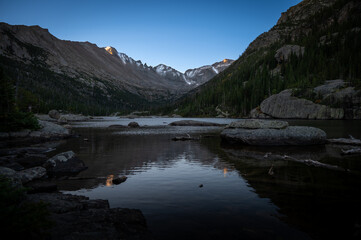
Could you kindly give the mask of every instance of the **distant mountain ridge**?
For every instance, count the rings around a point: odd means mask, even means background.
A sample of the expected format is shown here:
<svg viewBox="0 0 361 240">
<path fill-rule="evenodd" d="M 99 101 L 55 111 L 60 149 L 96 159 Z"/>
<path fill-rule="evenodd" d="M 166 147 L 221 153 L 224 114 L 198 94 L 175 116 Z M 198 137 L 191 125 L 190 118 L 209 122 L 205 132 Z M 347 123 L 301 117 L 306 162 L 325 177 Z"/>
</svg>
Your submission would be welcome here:
<svg viewBox="0 0 361 240">
<path fill-rule="evenodd" d="M 211 65 L 206 65 L 198 68 L 190 69 L 186 70 L 184 74 L 175 69 L 171 67 L 164 64 L 159 64 L 154 67 L 146 65 L 148 64 L 144 64 L 139 60 L 135 61 L 135 60 L 124 53 L 119 53 L 114 47 L 108 46 L 104 48 L 109 54 L 117 56 L 121 59 L 124 64 L 135 64 L 142 69 L 146 69 L 152 71 L 154 71 L 161 76 L 171 80 L 180 82 L 184 81 L 184 82 L 192 87 L 198 86 L 206 82 L 216 75 L 224 70 L 234 62 L 234 60 L 228 59 L 224 59 L 223 61 L 217 62 Z"/>
<path fill-rule="evenodd" d="M 114 110 L 144 109 L 175 100 L 193 88 L 207 81 L 226 67 L 216 67 L 209 73 L 207 68 L 202 67 L 206 73 L 198 69 L 199 74 L 191 77 L 163 64 L 154 67 L 148 66 L 140 61 L 136 61 L 124 53 L 120 53 L 113 47 L 101 48 L 92 43 L 61 40 L 50 34 L 48 30 L 37 26 L 10 25 L 6 23 L 0 23 L 0 66 L 17 82 L 17 86 L 27 93 L 23 95 L 31 98 L 36 110 L 45 111 L 49 108 L 62 108 L 74 111 L 99 111 L 107 113 Z M 230 65 L 233 61 L 229 60 L 225 66 Z M 198 81 L 197 76 L 202 76 Z M 23 98 L 24 104 L 27 100 Z"/>
</svg>

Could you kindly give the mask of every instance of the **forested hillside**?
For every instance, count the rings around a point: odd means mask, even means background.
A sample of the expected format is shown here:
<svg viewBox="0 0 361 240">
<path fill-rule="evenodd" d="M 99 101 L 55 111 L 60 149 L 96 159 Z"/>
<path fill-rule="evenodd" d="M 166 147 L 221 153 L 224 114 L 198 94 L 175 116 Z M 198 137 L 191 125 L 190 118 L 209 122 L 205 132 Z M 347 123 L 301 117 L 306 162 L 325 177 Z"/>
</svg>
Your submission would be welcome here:
<svg viewBox="0 0 361 240">
<path fill-rule="evenodd" d="M 237 61 L 227 69 L 207 83 L 196 89 L 176 104 L 168 109 L 176 109 L 176 113 L 186 116 L 213 116 L 217 114 L 216 108 L 226 111 L 232 116 L 246 116 L 250 110 L 258 106 L 266 98 L 288 88 L 295 88 L 300 96 L 307 89 L 321 84 L 330 79 L 344 79 L 357 88 L 361 88 L 361 3 L 357 1 L 349 1 L 343 0 L 331 1 L 328 5 L 319 0 L 304 1 L 284 13 L 277 24 L 268 32 L 263 34 L 254 41 Z M 298 47 L 299 51 L 290 51 L 287 59 L 277 56 L 279 50 L 288 46 Z"/>
</svg>

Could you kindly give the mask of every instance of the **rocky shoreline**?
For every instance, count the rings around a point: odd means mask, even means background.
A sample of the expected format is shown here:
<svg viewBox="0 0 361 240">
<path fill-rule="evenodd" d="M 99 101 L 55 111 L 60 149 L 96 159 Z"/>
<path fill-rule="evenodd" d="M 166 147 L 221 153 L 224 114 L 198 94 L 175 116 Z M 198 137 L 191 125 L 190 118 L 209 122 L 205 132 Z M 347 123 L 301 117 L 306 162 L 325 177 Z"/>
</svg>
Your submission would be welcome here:
<svg viewBox="0 0 361 240">
<path fill-rule="evenodd" d="M 0 176 L 9 179 L 14 189 L 26 189 L 21 205 L 32 203 L 45 203 L 50 216 L 48 220 L 52 223 L 52 227 L 44 231 L 50 239 L 152 239 L 152 236 L 147 227 L 145 218 L 139 209 L 116 208 L 110 208 L 107 200 L 89 200 L 89 198 L 82 196 L 76 196 L 59 192 L 56 185 L 55 180 L 66 179 L 79 173 L 87 168 L 82 160 L 81 160 L 71 151 L 63 152 L 49 158 L 46 155 L 54 149 L 48 146 L 49 141 L 59 140 L 74 136 L 71 131 L 63 126 L 51 122 L 39 120 L 41 129 L 34 131 L 26 130 L 18 132 L 6 133 L 1 133 L 0 140 Z M 40 237 L 39 233 L 29 233 L 29 236 Z M 33 143 L 44 143 L 42 144 L 34 146 Z"/>
</svg>

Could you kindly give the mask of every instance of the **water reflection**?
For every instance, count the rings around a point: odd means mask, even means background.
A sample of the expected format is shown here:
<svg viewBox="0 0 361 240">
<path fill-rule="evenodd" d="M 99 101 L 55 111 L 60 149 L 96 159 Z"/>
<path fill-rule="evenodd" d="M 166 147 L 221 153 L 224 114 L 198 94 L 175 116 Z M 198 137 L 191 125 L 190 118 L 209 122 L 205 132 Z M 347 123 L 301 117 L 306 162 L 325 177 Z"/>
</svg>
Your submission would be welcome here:
<svg viewBox="0 0 361 240">
<path fill-rule="evenodd" d="M 225 168 L 224 167 L 223 172 L 224 177 L 227 177 L 228 170 L 229 169 Z"/>
<path fill-rule="evenodd" d="M 106 181 L 106 186 L 109 187 L 113 185 L 113 183 L 114 175 L 108 175 Z"/>
<path fill-rule="evenodd" d="M 310 166 L 282 159 L 268 159 L 263 156 L 270 149 L 242 148 L 222 148 L 223 152 L 227 155 L 227 161 L 231 162 L 243 177 L 261 198 L 265 198 L 269 199 L 280 209 L 277 211 L 283 215 L 280 219 L 298 227 L 307 232 L 315 239 L 335 238 L 344 239 L 351 239 L 360 237 L 361 209 L 361 198 L 358 193 L 361 186 L 360 163 L 354 164 L 355 161 L 359 163 L 359 157 L 341 157 L 334 153 L 335 149 L 329 151 L 331 147 L 329 146 L 323 148 L 319 148 L 305 147 L 301 149 L 292 148 L 292 153 L 289 152 L 290 149 L 284 149 L 284 153 L 292 154 L 300 158 L 307 156 L 311 156 L 322 162 L 329 162 L 350 166 L 353 172 L 341 172 L 328 169 Z M 251 152 L 255 153 L 253 158 Z"/>
<path fill-rule="evenodd" d="M 307 239 L 311 237 L 315 239 L 323 239 L 327 237 L 351 238 L 358 237 L 361 213 L 360 198 L 357 193 L 361 185 L 360 175 L 353 172 L 361 172 L 361 163 L 358 157 L 344 157 L 340 155 L 340 147 L 331 145 L 311 147 L 286 147 L 278 148 L 248 147 L 236 148 L 221 144 L 219 138 L 203 138 L 199 141 L 174 142 L 170 140 L 173 136 L 168 134 L 149 135 L 118 135 L 107 129 L 78 129 L 79 133 L 88 138 L 88 142 L 77 139 L 69 139 L 66 144 L 59 147 L 57 151 L 67 150 L 71 147 L 86 164 L 90 168 L 79 175 L 80 181 L 60 181 L 58 188 L 94 198 L 105 198 L 109 200 L 111 207 L 140 208 L 147 219 L 148 225 L 159 239 L 251 239 Z M 266 157 L 270 152 L 274 155 L 288 155 L 298 159 L 311 159 L 353 170 L 352 173 L 341 172 L 276 158 Z M 113 175 L 127 175 L 129 180 L 119 185 L 112 185 Z"/>
</svg>

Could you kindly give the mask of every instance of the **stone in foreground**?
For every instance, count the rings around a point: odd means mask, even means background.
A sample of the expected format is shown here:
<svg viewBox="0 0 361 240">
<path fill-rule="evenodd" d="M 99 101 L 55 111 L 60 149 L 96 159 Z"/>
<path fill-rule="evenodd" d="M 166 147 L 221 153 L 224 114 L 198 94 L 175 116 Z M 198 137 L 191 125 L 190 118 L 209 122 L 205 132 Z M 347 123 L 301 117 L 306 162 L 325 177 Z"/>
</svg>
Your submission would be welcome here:
<svg viewBox="0 0 361 240">
<path fill-rule="evenodd" d="M 37 193 L 27 195 L 28 202 L 43 202 L 48 204 L 48 209 L 50 213 L 50 217 L 54 225 L 49 231 L 49 239 L 135 239 L 139 240 L 144 239 L 154 239 L 147 228 L 146 221 L 141 211 L 136 209 L 114 208 L 109 208 L 109 202 L 105 200 L 90 200 L 86 197 L 59 193 Z"/>
<path fill-rule="evenodd" d="M 316 128 L 312 127 L 296 126 L 291 126 L 284 129 L 246 129 L 242 128 L 232 129 L 229 128 L 222 131 L 221 135 L 222 139 L 230 143 L 234 143 L 247 145 L 270 146 L 295 145 L 312 145 L 325 144 L 326 140 L 326 134 L 323 130 Z"/>
</svg>

